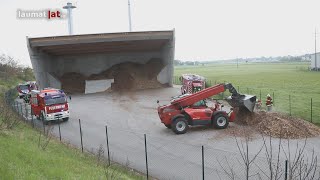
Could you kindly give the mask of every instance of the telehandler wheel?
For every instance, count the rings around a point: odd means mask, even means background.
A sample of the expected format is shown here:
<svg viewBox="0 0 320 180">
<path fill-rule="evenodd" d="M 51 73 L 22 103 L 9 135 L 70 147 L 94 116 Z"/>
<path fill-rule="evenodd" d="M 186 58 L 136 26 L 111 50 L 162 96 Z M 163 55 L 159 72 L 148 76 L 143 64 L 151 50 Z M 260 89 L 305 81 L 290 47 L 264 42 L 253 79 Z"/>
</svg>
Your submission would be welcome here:
<svg viewBox="0 0 320 180">
<path fill-rule="evenodd" d="M 176 118 L 173 122 L 171 126 L 174 133 L 175 132 L 177 134 L 183 134 L 187 132 L 188 128 L 189 128 L 188 123 L 186 119 L 182 117 L 177 117 L 179 118 Z"/>
<path fill-rule="evenodd" d="M 169 124 L 170 125 L 164 125 L 169 129 L 171 129 L 171 125 Z"/>
<path fill-rule="evenodd" d="M 214 117 L 213 122 L 214 127 L 218 129 L 224 129 L 228 126 L 229 122 L 229 120 L 228 116 L 221 113 L 218 114 L 217 113 Z"/>
</svg>

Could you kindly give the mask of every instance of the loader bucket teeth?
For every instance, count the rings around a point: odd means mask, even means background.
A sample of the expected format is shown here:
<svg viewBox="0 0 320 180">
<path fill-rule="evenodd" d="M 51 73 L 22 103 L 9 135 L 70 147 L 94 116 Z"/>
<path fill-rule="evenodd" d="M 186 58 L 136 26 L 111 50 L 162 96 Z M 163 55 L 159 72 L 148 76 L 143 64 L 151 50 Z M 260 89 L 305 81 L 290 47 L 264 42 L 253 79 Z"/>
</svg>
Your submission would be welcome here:
<svg viewBox="0 0 320 180">
<path fill-rule="evenodd" d="M 256 96 L 248 95 L 241 95 L 237 96 L 230 96 L 226 99 L 229 104 L 233 107 L 245 108 L 251 112 L 253 112 L 255 106 L 256 100 Z"/>
</svg>

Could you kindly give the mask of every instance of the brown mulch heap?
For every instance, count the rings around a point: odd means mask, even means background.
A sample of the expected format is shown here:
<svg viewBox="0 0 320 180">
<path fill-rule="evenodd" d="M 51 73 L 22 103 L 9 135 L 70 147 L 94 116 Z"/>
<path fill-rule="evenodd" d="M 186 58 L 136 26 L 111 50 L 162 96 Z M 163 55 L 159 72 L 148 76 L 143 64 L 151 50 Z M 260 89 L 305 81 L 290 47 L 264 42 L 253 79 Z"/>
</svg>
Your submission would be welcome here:
<svg viewBox="0 0 320 180">
<path fill-rule="evenodd" d="M 245 111 L 238 111 L 238 116 L 235 122 L 239 124 L 251 126 L 252 127 L 259 132 L 273 137 L 278 137 L 294 139 L 319 136 L 320 134 L 320 128 L 315 125 L 304 120 L 299 118 L 289 117 L 283 114 L 278 113 L 274 112 L 265 112 L 263 111 L 252 113 Z"/>
<path fill-rule="evenodd" d="M 60 78 L 62 89 L 67 93 L 84 93 L 85 91 L 85 81 L 86 77 L 83 75 L 79 73 L 73 72 L 69 73 L 67 73 L 63 74 Z"/>
<path fill-rule="evenodd" d="M 114 79 L 114 83 L 112 84 L 111 89 L 115 91 L 123 91 L 143 89 L 159 88 L 167 86 L 162 84 L 157 80 L 157 76 L 163 68 L 164 66 L 161 59 L 154 58 L 149 60 L 146 64 L 142 64 L 130 62 L 128 62 L 117 64 L 106 70 L 98 74 L 93 74 L 86 78 L 83 74 L 73 72 L 69 73 L 65 73 L 60 79 L 62 85 L 62 89 L 63 89 L 68 93 L 85 93 L 85 80 L 95 80 L 110 79 Z"/>
<path fill-rule="evenodd" d="M 110 79 L 114 79 L 114 83 L 112 85 L 112 90 L 135 90 L 140 89 L 159 88 L 164 86 L 157 81 L 157 76 L 160 72 L 164 66 L 161 59 L 151 59 L 145 64 L 140 64 L 136 63 L 128 62 L 117 64 L 106 70 L 98 74 L 94 74 L 88 77 L 89 80 Z"/>
</svg>

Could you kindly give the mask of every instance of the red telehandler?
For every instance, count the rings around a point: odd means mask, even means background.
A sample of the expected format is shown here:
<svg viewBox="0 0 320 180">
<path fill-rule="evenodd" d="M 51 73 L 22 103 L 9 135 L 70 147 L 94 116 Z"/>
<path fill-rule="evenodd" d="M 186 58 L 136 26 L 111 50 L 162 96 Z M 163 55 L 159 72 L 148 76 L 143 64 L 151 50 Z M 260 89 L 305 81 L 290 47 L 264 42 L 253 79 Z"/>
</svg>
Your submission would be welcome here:
<svg viewBox="0 0 320 180">
<path fill-rule="evenodd" d="M 235 88 L 229 83 L 224 84 L 218 84 L 195 93 L 190 95 L 175 99 L 170 104 L 161 106 L 159 104 L 158 110 L 158 114 L 162 122 L 167 128 L 171 128 L 176 134 L 183 134 L 187 132 L 189 126 L 202 125 L 209 125 L 213 126 L 218 129 L 223 129 L 227 127 L 230 121 L 231 123 L 235 118 L 235 114 L 232 109 L 229 113 L 216 108 L 218 106 L 212 107 L 208 107 L 205 102 L 205 99 L 218 94 L 227 90 L 228 89 L 231 94 L 226 100 L 233 107 L 238 107 L 240 111 L 244 111 L 242 110 L 253 112 L 256 100 L 256 96 L 246 95 L 239 94 Z"/>
</svg>

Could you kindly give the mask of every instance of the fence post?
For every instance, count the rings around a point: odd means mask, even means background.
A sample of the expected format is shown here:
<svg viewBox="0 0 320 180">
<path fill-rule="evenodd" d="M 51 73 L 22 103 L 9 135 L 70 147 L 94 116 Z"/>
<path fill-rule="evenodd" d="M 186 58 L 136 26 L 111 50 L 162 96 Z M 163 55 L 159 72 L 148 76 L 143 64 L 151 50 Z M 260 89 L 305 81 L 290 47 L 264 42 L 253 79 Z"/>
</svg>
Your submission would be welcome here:
<svg viewBox="0 0 320 180">
<path fill-rule="evenodd" d="M 25 102 L 25 114 L 26 112 L 25 118 L 27 122 L 28 120 L 28 113 L 27 104 Z"/>
<path fill-rule="evenodd" d="M 262 100 L 262 96 L 261 89 L 260 90 L 260 100 Z"/>
<path fill-rule="evenodd" d="M 311 122 L 313 122 L 313 106 L 312 97 L 311 99 L 311 108 L 310 106 L 311 110 Z"/>
<path fill-rule="evenodd" d="M 146 164 L 146 168 L 147 180 L 149 179 L 148 166 L 148 160 L 147 151 L 147 147 L 146 134 L 144 134 L 145 148 L 145 154 Z"/>
<path fill-rule="evenodd" d="M 289 107 L 290 117 L 291 115 L 291 95 L 289 95 Z"/>
<path fill-rule="evenodd" d="M 202 179 L 204 180 L 205 179 L 204 176 L 204 147 L 202 144 Z"/>
<path fill-rule="evenodd" d="M 275 106 L 275 96 L 273 91 L 273 97 L 272 95 L 273 101 L 273 106 Z"/>
<path fill-rule="evenodd" d="M 285 180 L 287 180 L 288 174 L 288 160 L 286 160 L 285 163 Z"/>
<path fill-rule="evenodd" d="M 106 138 L 107 146 L 108 160 L 108 164 L 110 167 L 111 162 L 110 164 L 110 155 L 109 146 L 108 133 L 108 129 L 107 125 L 105 126 L 106 132 Z"/>
<path fill-rule="evenodd" d="M 58 117 L 58 125 L 59 133 L 60 143 L 61 141 L 61 132 L 60 123 L 60 119 Z"/>
<path fill-rule="evenodd" d="M 23 114 L 22 103 L 20 105 L 20 113 L 21 113 L 20 115 L 23 119 Z"/>
<path fill-rule="evenodd" d="M 14 101 L 15 111 L 18 112 L 18 107 L 17 109 L 18 105 L 17 107 L 17 101 Z"/>
<path fill-rule="evenodd" d="M 83 146 L 82 133 L 81 124 L 81 120 L 79 119 L 80 135 L 81 143 L 81 147 L 83 153 Z"/>
<path fill-rule="evenodd" d="M 238 87 L 238 91 L 240 94 L 240 90 L 239 89 L 240 89 L 238 85 L 237 87 Z"/>
<path fill-rule="evenodd" d="M 20 104 L 21 103 L 17 102 L 17 110 L 19 117 L 20 115 Z"/>
<path fill-rule="evenodd" d="M 33 113 L 32 108 L 31 110 L 30 114 L 31 112 L 31 118 L 32 126 L 34 129 L 34 124 Z"/>
<path fill-rule="evenodd" d="M 44 136 L 45 134 L 45 125 L 44 120 L 42 120 L 43 130 Z"/>
</svg>

